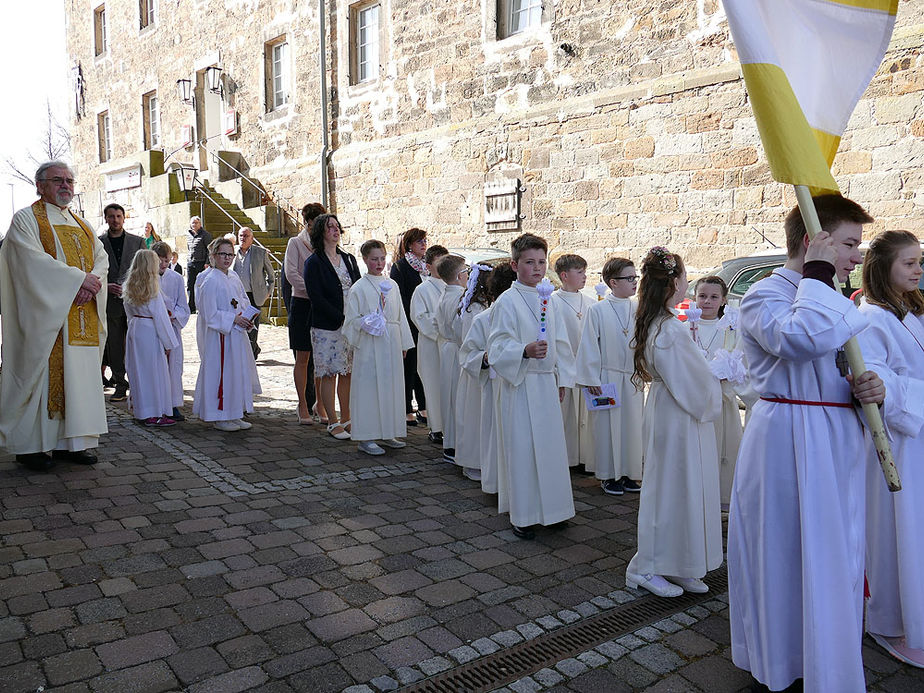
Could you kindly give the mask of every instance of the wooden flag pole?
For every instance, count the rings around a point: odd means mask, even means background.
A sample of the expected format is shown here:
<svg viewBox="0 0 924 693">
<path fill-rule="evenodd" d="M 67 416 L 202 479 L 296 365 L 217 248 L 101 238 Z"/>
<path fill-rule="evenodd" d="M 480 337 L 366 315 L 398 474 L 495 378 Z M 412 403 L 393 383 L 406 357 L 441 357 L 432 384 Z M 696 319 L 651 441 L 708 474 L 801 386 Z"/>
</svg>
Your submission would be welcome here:
<svg viewBox="0 0 924 693">
<path fill-rule="evenodd" d="M 861 405 L 878 454 L 879 462 L 889 490 L 893 492 L 901 490 L 901 481 L 893 457 L 891 449 L 884 427 L 878 405 L 872 403 Z M 813 239 L 821 230 L 816 210 L 808 187 L 804 185 L 794 185 L 799 208 L 803 218 L 809 239 Z M 859 344 L 854 336 L 844 346 L 850 369 L 855 377 L 867 371 Z"/>
</svg>

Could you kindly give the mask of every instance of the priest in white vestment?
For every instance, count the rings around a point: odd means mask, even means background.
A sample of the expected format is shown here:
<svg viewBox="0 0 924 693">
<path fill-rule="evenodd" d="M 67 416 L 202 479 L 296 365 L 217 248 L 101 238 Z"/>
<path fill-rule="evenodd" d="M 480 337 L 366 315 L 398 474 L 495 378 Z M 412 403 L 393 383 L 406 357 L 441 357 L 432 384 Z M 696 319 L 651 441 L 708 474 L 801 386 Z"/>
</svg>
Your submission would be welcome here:
<svg viewBox="0 0 924 693">
<path fill-rule="evenodd" d="M 99 436 L 108 432 L 100 369 L 106 338 L 106 291 L 100 291 L 108 271 L 108 257 L 87 223 L 67 207 L 73 198 L 74 176 L 67 164 L 55 160 L 38 167 L 36 185 L 40 199 L 30 206 L 15 213 L 0 250 L 0 312 L 2 316 L 2 374 L 0 378 L 0 446 L 17 455 L 17 460 L 31 470 L 48 471 L 56 459 L 91 465 L 97 457 L 89 450 L 98 446 Z"/>
<path fill-rule="evenodd" d="M 861 652 L 864 543 L 865 468 L 863 430 L 852 400 L 881 402 L 885 393 L 880 378 L 868 371 L 855 379 L 853 387 L 839 371 L 835 352 L 869 324 L 851 301 L 833 289 L 834 275 L 842 281 L 861 259 L 859 248 L 863 224 L 874 221 L 860 206 L 835 194 L 814 199 L 824 231 L 809 244 L 798 208 L 786 218 L 787 264 L 753 286 L 742 300 L 739 325 L 753 389 L 760 394 L 742 438 L 732 490 L 728 535 L 729 602 L 733 662 L 772 690 L 782 690 L 801 678 L 806 691 L 860 692 L 866 690 Z"/>
</svg>

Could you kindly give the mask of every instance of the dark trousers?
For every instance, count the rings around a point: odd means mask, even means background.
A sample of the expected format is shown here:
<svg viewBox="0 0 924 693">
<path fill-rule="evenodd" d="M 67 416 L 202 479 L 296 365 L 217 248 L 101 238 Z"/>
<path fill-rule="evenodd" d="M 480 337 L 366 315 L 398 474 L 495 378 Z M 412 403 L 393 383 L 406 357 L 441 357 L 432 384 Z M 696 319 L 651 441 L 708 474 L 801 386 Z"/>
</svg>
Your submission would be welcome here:
<svg viewBox="0 0 924 693">
<path fill-rule="evenodd" d="M 104 354 L 104 364 L 110 367 L 112 374 L 112 379 L 117 386 L 127 384 L 125 361 L 125 347 L 127 331 L 127 318 L 123 311 L 121 314 L 115 313 L 107 313 L 107 336 Z"/>
<path fill-rule="evenodd" d="M 250 331 L 248 333 L 254 357 L 256 359 L 260 351 L 260 349 L 257 343 L 258 337 L 258 330 L 260 318 L 260 314 L 258 312 L 253 319 L 254 328 Z M 256 309 L 260 306 L 256 306 L 252 292 L 246 292 L 249 301 Z"/>
<path fill-rule="evenodd" d="M 406 413 L 409 414 L 413 412 L 412 403 L 412 394 L 417 403 L 418 410 L 426 410 L 426 401 L 422 384 L 417 369 L 417 352 L 416 347 L 409 350 L 404 360 L 404 375 L 405 395 Z"/>
<path fill-rule="evenodd" d="M 195 298 L 195 284 L 198 274 L 202 272 L 205 266 L 204 263 L 191 263 L 187 265 L 187 284 L 188 300 L 191 313 L 196 313 Z"/>
</svg>

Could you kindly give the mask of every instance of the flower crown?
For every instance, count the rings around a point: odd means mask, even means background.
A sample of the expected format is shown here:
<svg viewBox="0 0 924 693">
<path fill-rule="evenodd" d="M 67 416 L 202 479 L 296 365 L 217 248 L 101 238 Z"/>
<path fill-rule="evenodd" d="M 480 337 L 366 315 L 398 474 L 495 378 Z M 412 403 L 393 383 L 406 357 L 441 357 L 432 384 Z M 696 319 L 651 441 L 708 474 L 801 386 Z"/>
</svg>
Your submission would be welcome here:
<svg viewBox="0 0 924 693">
<path fill-rule="evenodd" d="M 649 254 L 654 256 L 661 268 L 670 274 L 676 270 L 677 264 L 675 256 L 666 248 L 662 246 L 654 246 L 649 252 Z"/>
</svg>

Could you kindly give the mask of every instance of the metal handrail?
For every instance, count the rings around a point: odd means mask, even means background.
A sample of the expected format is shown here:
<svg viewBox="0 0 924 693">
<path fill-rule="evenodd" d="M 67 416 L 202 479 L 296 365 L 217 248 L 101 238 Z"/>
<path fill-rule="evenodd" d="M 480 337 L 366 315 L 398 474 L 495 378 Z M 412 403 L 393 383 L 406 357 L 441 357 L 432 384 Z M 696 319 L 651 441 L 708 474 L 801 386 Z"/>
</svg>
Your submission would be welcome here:
<svg viewBox="0 0 924 693">
<path fill-rule="evenodd" d="M 286 199 L 269 192 L 261 185 L 232 165 L 225 159 L 218 154 L 207 147 L 203 141 L 198 144 L 211 156 L 219 162 L 227 167 L 248 183 L 261 194 L 261 206 L 266 206 L 267 201 L 271 201 L 285 213 L 290 217 L 296 227 L 299 227 L 299 217 L 300 211 Z"/>
<path fill-rule="evenodd" d="M 280 260 L 275 253 L 264 245 L 257 239 L 253 237 L 253 243 L 264 250 L 270 258 L 271 264 L 275 265 L 274 270 L 274 296 L 271 296 L 271 304 L 275 301 L 277 313 L 281 314 L 282 299 L 281 282 L 284 269 L 284 260 Z M 197 171 L 193 178 L 194 192 L 198 195 L 207 199 L 231 221 L 235 226 L 234 230 L 236 237 L 239 231 L 244 225 L 227 212 L 207 191 L 201 183 Z"/>
</svg>

